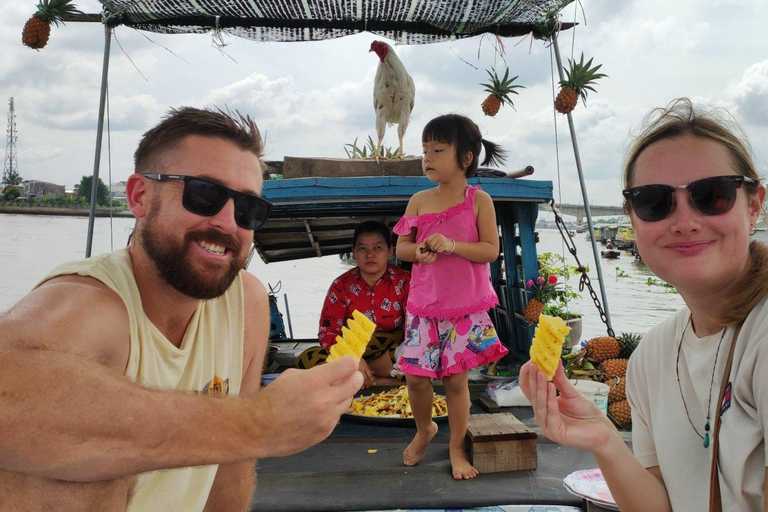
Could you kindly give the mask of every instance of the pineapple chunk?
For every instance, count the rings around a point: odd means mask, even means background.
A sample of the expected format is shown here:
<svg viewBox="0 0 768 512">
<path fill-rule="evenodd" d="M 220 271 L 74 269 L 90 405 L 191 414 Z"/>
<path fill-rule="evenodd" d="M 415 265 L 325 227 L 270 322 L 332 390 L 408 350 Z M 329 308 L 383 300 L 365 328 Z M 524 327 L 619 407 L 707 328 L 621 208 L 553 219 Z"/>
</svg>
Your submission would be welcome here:
<svg viewBox="0 0 768 512">
<path fill-rule="evenodd" d="M 373 333 L 377 326 L 361 313 L 357 310 L 353 310 L 353 318 L 347 319 L 347 326 L 342 326 L 342 336 L 336 336 L 336 342 L 330 349 L 330 354 L 327 360 L 329 362 L 346 355 L 353 357 L 359 360 L 362 356 Z"/>
<path fill-rule="evenodd" d="M 531 359 L 541 372 L 545 374 L 547 380 L 551 381 L 557 368 L 562 352 L 562 347 L 564 340 L 570 329 L 562 318 L 545 315 L 541 315 L 535 333 L 530 351 L 530 355 Z"/>
<path fill-rule="evenodd" d="M 353 310 L 353 318 L 356 322 L 362 326 L 365 331 L 369 333 L 369 336 L 372 335 L 376 328 L 376 325 L 362 313 L 357 310 Z"/>
</svg>

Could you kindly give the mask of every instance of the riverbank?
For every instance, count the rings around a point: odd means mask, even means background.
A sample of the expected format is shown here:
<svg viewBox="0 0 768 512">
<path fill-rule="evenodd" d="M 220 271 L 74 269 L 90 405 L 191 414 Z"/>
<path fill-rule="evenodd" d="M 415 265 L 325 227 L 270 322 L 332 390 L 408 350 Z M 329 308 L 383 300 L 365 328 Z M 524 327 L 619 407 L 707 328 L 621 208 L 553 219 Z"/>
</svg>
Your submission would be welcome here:
<svg viewBox="0 0 768 512">
<path fill-rule="evenodd" d="M 90 213 L 89 208 L 72 208 L 52 207 L 30 206 L 16 206 L 0 205 L 0 213 L 11 214 L 63 216 L 88 217 Z M 110 211 L 109 209 L 97 208 L 95 215 L 97 217 L 123 217 L 132 218 L 133 214 L 130 210 Z"/>
</svg>

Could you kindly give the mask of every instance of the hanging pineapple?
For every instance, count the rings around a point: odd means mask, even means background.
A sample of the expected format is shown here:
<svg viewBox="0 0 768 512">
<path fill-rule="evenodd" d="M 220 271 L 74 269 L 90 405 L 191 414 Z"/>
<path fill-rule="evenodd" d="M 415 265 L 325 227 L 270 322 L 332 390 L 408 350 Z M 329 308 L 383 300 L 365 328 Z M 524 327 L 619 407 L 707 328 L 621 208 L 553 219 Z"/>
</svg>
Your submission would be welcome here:
<svg viewBox="0 0 768 512">
<path fill-rule="evenodd" d="M 58 26 L 64 16 L 75 14 L 82 14 L 82 12 L 76 9 L 74 5 L 70 5 L 72 0 L 40 0 L 37 7 L 37 11 L 25 24 L 22 34 L 22 41 L 24 45 L 34 49 L 40 49 L 46 46 L 50 36 L 51 29 L 50 25 L 52 23 Z"/>
<path fill-rule="evenodd" d="M 565 70 L 567 79 L 560 82 L 561 88 L 555 100 L 555 109 L 562 114 L 567 114 L 573 111 L 577 104 L 580 96 L 586 106 L 587 91 L 595 91 L 593 87 L 595 81 L 608 75 L 596 72 L 601 68 L 602 64 L 591 67 L 592 59 L 585 63 L 583 52 L 578 63 L 569 59 L 569 69 Z"/>
<path fill-rule="evenodd" d="M 525 86 L 512 84 L 518 77 L 509 78 L 509 69 L 507 68 L 502 79 L 499 78 L 495 70 L 486 70 L 490 78 L 490 83 L 481 84 L 490 95 L 482 102 L 482 109 L 484 114 L 492 117 L 497 114 L 501 106 L 507 103 L 515 108 L 509 94 L 519 94 L 515 89 L 524 87 Z"/>
</svg>

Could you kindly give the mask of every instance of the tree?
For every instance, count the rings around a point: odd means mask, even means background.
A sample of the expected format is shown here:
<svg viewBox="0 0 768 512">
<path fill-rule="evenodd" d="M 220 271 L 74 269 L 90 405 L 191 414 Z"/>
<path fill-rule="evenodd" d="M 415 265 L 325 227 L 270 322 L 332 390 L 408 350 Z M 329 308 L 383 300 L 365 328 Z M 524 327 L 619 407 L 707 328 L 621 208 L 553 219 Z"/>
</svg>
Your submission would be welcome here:
<svg viewBox="0 0 768 512">
<path fill-rule="evenodd" d="M 83 176 L 80 183 L 76 186 L 75 195 L 80 198 L 83 198 L 86 202 L 90 204 L 92 187 L 92 176 Z M 105 183 L 99 178 L 97 190 L 97 205 L 109 205 L 109 190 Z"/>
<path fill-rule="evenodd" d="M 23 184 L 24 180 L 21 176 L 16 170 L 12 169 L 7 173 L 3 176 L 2 185 L 10 185 L 17 186 Z"/>
</svg>

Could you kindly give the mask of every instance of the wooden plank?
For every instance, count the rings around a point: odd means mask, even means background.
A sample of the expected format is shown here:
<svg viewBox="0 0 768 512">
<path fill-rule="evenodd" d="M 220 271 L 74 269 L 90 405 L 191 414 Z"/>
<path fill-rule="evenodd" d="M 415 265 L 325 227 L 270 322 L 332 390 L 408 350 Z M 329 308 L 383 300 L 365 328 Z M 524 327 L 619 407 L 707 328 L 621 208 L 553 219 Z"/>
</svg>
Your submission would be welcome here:
<svg viewBox="0 0 768 512">
<path fill-rule="evenodd" d="M 510 413 L 504 413 L 500 414 L 478 414 L 470 415 L 467 430 L 467 437 L 473 442 L 488 442 L 518 439 L 536 439 L 537 435 L 534 431 L 527 427 L 514 416 Z"/>
<path fill-rule="evenodd" d="M 382 176 L 423 176 L 422 159 L 418 157 L 410 157 L 402 159 L 382 159 L 378 161 L 373 160 L 353 159 L 315 158 L 285 157 L 283 167 L 283 179 L 318 177 L 344 178 L 353 177 Z"/>
<path fill-rule="evenodd" d="M 496 413 L 500 412 L 500 406 L 494 401 L 487 397 L 480 397 L 478 401 L 483 408 L 485 410 L 490 413 Z"/>
<path fill-rule="evenodd" d="M 469 456 L 471 462 L 476 469 L 482 473 L 489 473 L 507 471 L 527 470 L 536 469 L 537 465 L 537 439 L 524 439 L 520 440 L 471 444 Z"/>
</svg>

